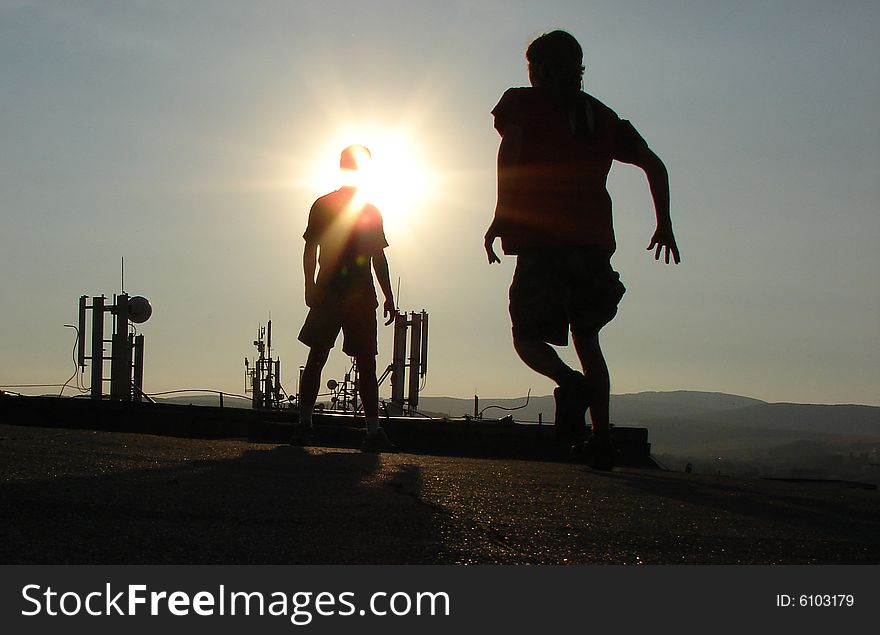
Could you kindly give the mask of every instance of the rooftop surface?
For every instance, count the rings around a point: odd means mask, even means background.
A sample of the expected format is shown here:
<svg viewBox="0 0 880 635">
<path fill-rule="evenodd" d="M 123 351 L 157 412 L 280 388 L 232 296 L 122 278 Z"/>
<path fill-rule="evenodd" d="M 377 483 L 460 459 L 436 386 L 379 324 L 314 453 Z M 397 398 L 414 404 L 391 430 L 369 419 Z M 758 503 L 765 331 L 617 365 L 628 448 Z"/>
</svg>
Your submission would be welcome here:
<svg viewBox="0 0 880 635">
<path fill-rule="evenodd" d="M 225 439 L 194 439 L 130 433 L 0 424 L 0 562 L 7 564 L 351 564 L 587 563 L 591 564 L 749 564 L 880 563 L 880 493 L 844 484 L 767 481 L 623 467 L 607 473 L 564 462 L 454 457 L 408 453 L 375 455 L 344 448 L 300 447 Z"/>
</svg>

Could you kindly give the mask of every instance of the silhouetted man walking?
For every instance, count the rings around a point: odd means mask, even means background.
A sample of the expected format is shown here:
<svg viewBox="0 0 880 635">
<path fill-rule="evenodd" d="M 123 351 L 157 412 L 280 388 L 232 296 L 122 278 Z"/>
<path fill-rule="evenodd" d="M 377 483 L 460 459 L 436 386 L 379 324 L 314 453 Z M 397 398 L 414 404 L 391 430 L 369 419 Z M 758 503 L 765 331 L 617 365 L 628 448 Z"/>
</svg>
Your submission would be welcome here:
<svg viewBox="0 0 880 635">
<path fill-rule="evenodd" d="M 506 91 L 493 111 L 495 126 L 502 138 L 498 156 L 498 195 L 494 218 L 484 238 L 489 264 L 500 262 L 493 248 L 495 238 L 501 238 L 504 253 L 518 256 L 509 295 L 514 347 L 521 359 L 532 369 L 555 381 L 557 435 L 572 446 L 572 455 L 598 469 L 612 469 L 614 460 L 609 421 L 610 378 L 597 334 L 614 317 L 625 289 L 609 261 L 615 249 L 610 197 L 606 188 L 607 175 L 614 160 L 639 166 L 647 173 L 658 224 L 648 247 L 658 260 L 665 250 L 665 262 L 681 262 L 670 219 L 668 176 L 664 164 L 629 122 L 619 118 L 612 110 L 582 90 L 582 49 L 575 38 L 562 30 L 536 38 L 526 52 L 531 88 L 512 88 Z M 550 345 L 567 346 L 569 329 L 584 373 L 566 366 Z M 585 413 L 589 406 L 592 425 L 591 435 L 586 433 Z"/>
</svg>

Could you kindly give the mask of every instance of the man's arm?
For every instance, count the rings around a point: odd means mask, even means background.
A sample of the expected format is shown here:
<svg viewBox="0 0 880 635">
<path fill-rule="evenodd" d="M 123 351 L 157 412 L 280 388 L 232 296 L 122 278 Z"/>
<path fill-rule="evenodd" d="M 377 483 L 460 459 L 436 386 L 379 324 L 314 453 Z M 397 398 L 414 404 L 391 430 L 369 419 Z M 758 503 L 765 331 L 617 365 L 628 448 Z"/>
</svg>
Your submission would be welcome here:
<svg viewBox="0 0 880 635">
<path fill-rule="evenodd" d="M 318 242 L 306 240 L 303 255 L 303 266 L 305 281 L 305 301 L 307 306 L 312 308 L 320 304 L 322 299 L 322 294 L 318 289 L 315 278 L 317 267 Z"/>
<path fill-rule="evenodd" d="M 383 310 L 383 316 L 388 318 L 385 324 L 388 325 L 392 323 L 396 317 L 397 311 L 394 302 L 387 259 L 383 250 L 379 250 L 372 258 L 373 266 L 377 280 L 385 298 Z"/>
<path fill-rule="evenodd" d="M 522 150 L 522 140 L 523 132 L 521 126 L 512 125 L 507 127 L 504 131 L 498 153 L 497 166 L 497 201 L 493 220 L 484 237 L 484 246 L 489 264 L 501 262 L 493 247 L 494 241 L 500 234 L 499 226 L 503 221 L 503 217 L 513 195 L 512 188 L 515 182 L 514 168 L 519 162 Z"/>
<path fill-rule="evenodd" d="M 642 144 L 637 150 L 632 161 L 627 161 L 643 169 L 647 177 L 654 205 L 656 217 L 656 229 L 646 250 L 655 250 L 655 259 L 659 261 L 661 253 L 665 248 L 665 263 L 670 264 L 670 253 L 675 264 L 680 264 L 680 256 L 673 231 L 670 213 L 670 203 L 668 173 L 663 162 L 646 144 Z"/>
</svg>

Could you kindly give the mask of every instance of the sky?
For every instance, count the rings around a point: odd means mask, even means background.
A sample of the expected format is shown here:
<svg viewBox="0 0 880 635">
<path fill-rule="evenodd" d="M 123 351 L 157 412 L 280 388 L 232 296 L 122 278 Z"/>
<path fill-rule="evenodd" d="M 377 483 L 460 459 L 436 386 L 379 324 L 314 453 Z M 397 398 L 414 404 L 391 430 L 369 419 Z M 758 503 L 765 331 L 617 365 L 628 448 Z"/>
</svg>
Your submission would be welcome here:
<svg viewBox="0 0 880 635">
<path fill-rule="evenodd" d="M 657 263 L 645 249 L 655 226 L 647 182 L 640 169 L 617 163 L 609 176 L 618 246 L 613 262 L 628 289 L 617 318 L 601 332 L 615 393 L 668 390 L 719 391 L 778 402 L 880 404 L 880 178 L 880 66 L 880 4 L 872 1 L 749 0 L 733 3 L 668 0 L 427 1 L 417 0 L 31 2 L 0 0 L 0 385 L 61 384 L 71 376 L 78 297 L 118 293 L 124 291 L 150 299 L 153 317 L 138 327 L 146 341 L 144 390 L 207 389 L 244 393 L 244 357 L 254 359 L 257 328 L 273 319 L 273 354 L 282 359 L 282 382 L 291 393 L 308 350 L 295 339 L 305 317 L 301 236 L 313 200 L 332 188 L 338 151 L 350 143 L 366 143 L 386 166 L 397 166 L 398 196 L 386 199 L 387 255 L 400 309 L 430 314 L 428 395 L 494 398 L 549 394 L 554 386 L 519 362 L 511 346 L 506 297 L 515 259 L 489 268 L 481 244 L 494 208 L 497 137 L 489 113 L 506 88 L 528 84 L 523 51 L 541 33 L 563 27 L 579 39 L 585 51 L 585 89 L 634 124 L 669 168 L 672 217 L 683 261 L 678 267 Z M 341 379 L 350 362 L 336 347 L 323 377 Z M 392 332 L 380 329 L 378 368 L 390 364 Z M 20 388 L 27 395 L 53 389 Z"/>
</svg>

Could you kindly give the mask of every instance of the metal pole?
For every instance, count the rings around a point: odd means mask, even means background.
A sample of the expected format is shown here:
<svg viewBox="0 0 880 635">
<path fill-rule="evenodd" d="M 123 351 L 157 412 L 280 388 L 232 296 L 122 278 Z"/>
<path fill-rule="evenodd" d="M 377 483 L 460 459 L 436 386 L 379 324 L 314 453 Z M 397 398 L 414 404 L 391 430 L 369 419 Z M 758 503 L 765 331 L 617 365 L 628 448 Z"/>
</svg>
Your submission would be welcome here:
<svg viewBox="0 0 880 635">
<path fill-rule="evenodd" d="M 353 366 L 354 375 L 353 390 L 352 399 L 353 411 L 355 415 L 357 415 L 358 409 L 358 398 L 360 389 L 359 378 L 359 370 L 355 359 Z"/>
<path fill-rule="evenodd" d="M 420 376 L 422 377 L 426 376 L 428 368 L 427 364 L 428 354 L 428 316 L 427 312 L 423 310 L 421 313 L 422 319 L 421 351 L 421 357 Z"/>
<path fill-rule="evenodd" d="M 271 359 L 266 358 L 262 360 L 263 395 L 263 407 L 267 409 L 271 408 L 272 390 Z"/>
<path fill-rule="evenodd" d="M 280 407 L 281 401 L 281 386 L 280 382 L 281 372 L 281 363 L 280 358 L 275 361 L 275 370 L 274 393 L 274 404 L 276 407 Z"/>
<path fill-rule="evenodd" d="M 92 298 L 92 320 L 91 375 L 91 398 L 96 399 L 101 399 L 103 395 L 103 385 L 104 329 L 104 295 Z"/>
<path fill-rule="evenodd" d="M 112 400 L 131 401 L 131 353 L 128 334 L 129 321 L 128 314 L 128 295 L 122 292 L 117 298 L 114 306 L 115 326 L 112 340 L 111 361 L 110 395 Z"/>
<path fill-rule="evenodd" d="M 260 362 L 258 358 L 255 363 L 251 378 L 252 408 L 257 409 L 259 408 L 262 400 L 259 375 L 260 371 Z"/>
<path fill-rule="evenodd" d="M 141 401 L 141 396 L 143 392 L 144 355 L 144 335 L 137 335 L 134 340 L 134 379 L 133 381 L 135 389 L 133 396 L 135 401 Z"/>
<path fill-rule="evenodd" d="M 85 331 L 86 327 L 86 307 L 87 296 L 84 295 L 79 298 L 78 315 L 78 343 L 77 362 L 82 373 L 85 369 L 85 351 L 86 345 L 85 343 L 86 335 Z"/>
<path fill-rule="evenodd" d="M 405 382 L 406 335 L 408 323 L 406 314 L 398 314 L 395 320 L 393 350 L 391 382 L 392 393 L 391 397 L 392 403 L 403 409 L 404 402 Z"/>
<path fill-rule="evenodd" d="M 262 408 L 263 404 L 264 374 L 264 367 L 265 351 L 263 339 L 266 331 L 261 327 L 258 330 L 258 341 L 256 342 L 259 352 L 259 356 L 255 362 L 255 370 L 253 382 L 253 389 L 252 404 L 254 408 Z"/>
<path fill-rule="evenodd" d="M 419 377 L 421 345 L 421 315 L 414 312 L 411 314 L 412 322 L 412 327 L 410 347 L 410 355 L 409 376 L 408 399 L 409 406 L 412 411 L 417 408 L 419 400 Z"/>
</svg>

